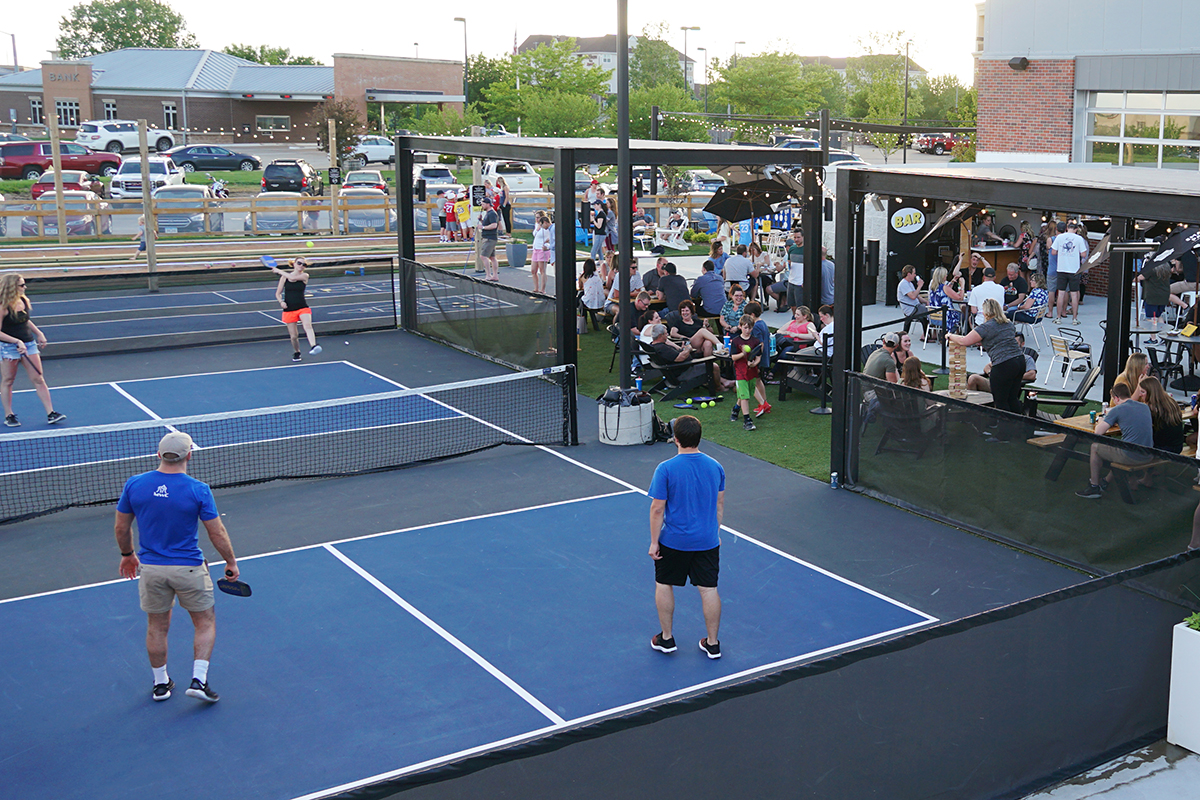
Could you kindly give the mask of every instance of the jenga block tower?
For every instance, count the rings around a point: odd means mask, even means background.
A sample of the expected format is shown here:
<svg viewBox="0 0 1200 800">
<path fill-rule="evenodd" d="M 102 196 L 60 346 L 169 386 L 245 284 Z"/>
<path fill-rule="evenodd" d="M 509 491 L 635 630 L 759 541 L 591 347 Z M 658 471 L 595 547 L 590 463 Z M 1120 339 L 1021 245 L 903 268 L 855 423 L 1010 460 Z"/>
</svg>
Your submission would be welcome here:
<svg viewBox="0 0 1200 800">
<path fill-rule="evenodd" d="M 952 342 L 947 342 L 947 353 L 949 373 L 949 396 L 960 399 L 966 398 L 967 371 L 966 366 L 966 346 Z"/>
</svg>

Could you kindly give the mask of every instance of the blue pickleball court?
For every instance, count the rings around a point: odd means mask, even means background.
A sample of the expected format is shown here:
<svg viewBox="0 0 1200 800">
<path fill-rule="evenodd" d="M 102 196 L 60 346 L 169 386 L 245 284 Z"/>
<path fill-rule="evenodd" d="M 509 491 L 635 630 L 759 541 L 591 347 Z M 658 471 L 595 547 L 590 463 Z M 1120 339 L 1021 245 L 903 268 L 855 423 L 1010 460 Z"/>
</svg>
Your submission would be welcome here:
<svg viewBox="0 0 1200 800">
<path fill-rule="evenodd" d="M 675 631 L 680 650 L 668 657 L 649 648 L 657 623 L 653 602 L 653 567 L 646 554 L 648 498 L 628 491 L 241 559 L 242 576 L 256 591 L 249 600 L 218 595 L 218 642 L 209 679 L 223 699 L 210 707 L 177 693 L 165 703 L 152 703 L 144 647 L 145 621 L 133 582 L 119 581 L 0 603 L 0 636 L 6 644 L 6 667 L 0 675 L 0 734 L 7 788 L 23 796 L 108 800 L 135 794 L 177 800 L 211 797 L 215 785 L 235 786 L 240 797 L 271 798 L 319 797 L 627 710 L 649 706 L 723 682 L 928 624 L 934 618 L 742 536 L 722 532 L 723 659 L 710 661 L 697 647 L 704 630 L 697 594 L 690 586 L 677 592 Z M 179 613 L 171 635 L 170 668 L 177 684 L 189 674 L 191 625 Z M 220 765 L 209 781 L 189 774 L 188 763 Z"/>
</svg>

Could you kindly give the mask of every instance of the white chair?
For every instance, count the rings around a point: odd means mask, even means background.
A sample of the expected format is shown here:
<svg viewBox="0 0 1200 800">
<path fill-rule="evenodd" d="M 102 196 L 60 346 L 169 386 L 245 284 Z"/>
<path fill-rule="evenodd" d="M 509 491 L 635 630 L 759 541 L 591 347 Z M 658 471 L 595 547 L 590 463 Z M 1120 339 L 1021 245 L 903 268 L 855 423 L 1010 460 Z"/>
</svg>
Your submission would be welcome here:
<svg viewBox="0 0 1200 800">
<path fill-rule="evenodd" d="M 1048 367 L 1051 371 L 1057 361 L 1063 363 L 1064 377 L 1063 387 L 1066 387 L 1072 367 L 1077 360 L 1086 363 L 1090 363 L 1091 353 L 1072 349 L 1065 338 L 1058 336 L 1048 335 L 1049 343 L 1052 350 L 1052 357 Z"/>
<path fill-rule="evenodd" d="M 1047 338 L 1045 347 L 1050 347 L 1049 334 L 1043 324 L 1048 317 L 1049 308 L 1047 303 L 1028 310 L 1028 312 L 1033 314 L 1035 318 L 1033 322 L 1022 322 L 1016 323 L 1022 327 L 1022 332 L 1025 333 L 1027 340 L 1031 335 L 1035 344 L 1040 344 L 1037 334 L 1040 332 Z"/>
<path fill-rule="evenodd" d="M 924 351 L 930 342 L 930 334 L 936 332 L 940 335 L 944 335 L 945 319 L 945 308 L 940 308 L 931 312 L 926 319 L 926 326 L 922 340 L 922 350 Z M 935 337 L 934 342 L 939 340 Z"/>
<path fill-rule="evenodd" d="M 685 227 L 673 228 L 660 226 L 654 229 L 654 246 L 660 246 L 667 247 L 678 250 L 688 250 L 689 246 L 684 238 Z"/>
<path fill-rule="evenodd" d="M 1198 293 L 1195 291 L 1185 291 L 1180 294 L 1180 297 L 1189 308 L 1188 312 L 1184 313 L 1182 309 L 1176 308 L 1176 330 L 1180 329 L 1186 325 L 1190 320 L 1191 317 L 1190 308 L 1196 304 Z"/>
</svg>

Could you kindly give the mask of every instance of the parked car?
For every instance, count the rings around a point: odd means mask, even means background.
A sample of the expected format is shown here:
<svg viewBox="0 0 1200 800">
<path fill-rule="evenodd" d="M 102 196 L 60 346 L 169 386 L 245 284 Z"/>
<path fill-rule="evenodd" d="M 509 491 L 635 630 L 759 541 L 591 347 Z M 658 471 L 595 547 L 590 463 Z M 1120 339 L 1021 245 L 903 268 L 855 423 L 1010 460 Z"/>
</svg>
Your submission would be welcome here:
<svg viewBox="0 0 1200 800">
<path fill-rule="evenodd" d="M 120 153 L 125 150 L 139 150 L 139 136 L 137 122 L 128 120 L 85 121 L 79 127 L 75 140 L 77 144 L 112 153 Z M 152 126 L 147 126 L 147 146 L 161 153 L 175 146 L 174 135 L 169 131 Z"/>
<path fill-rule="evenodd" d="M 223 231 L 224 218 L 219 206 L 211 202 L 206 206 L 206 201 L 214 201 L 215 197 L 208 186 L 200 185 L 172 185 L 161 187 L 153 193 L 156 211 L 157 229 L 159 233 L 168 234 L 205 231 L 205 218 L 209 217 L 209 231 Z"/>
<path fill-rule="evenodd" d="M 781 138 L 773 146 L 777 148 L 798 149 L 811 149 L 820 148 L 820 143 L 815 140 L 804 138 Z"/>
<path fill-rule="evenodd" d="M 270 232 L 300 231 L 302 227 L 300 220 L 300 213 L 309 214 L 313 212 L 301 211 L 298 204 L 307 196 L 299 192 L 281 191 L 264 191 L 255 197 L 253 211 L 246 215 L 243 226 L 245 231 Z"/>
<path fill-rule="evenodd" d="M 62 176 L 63 190 L 90 191 L 90 182 L 88 172 L 75 170 L 62 170 Z M 35 199 L 48 192 L 55 192 L 55 173 L 51 170 L 46 170 L 30 188 L 31 195 Z"/>
<path fill-rule="evenodd" d="M 490 180 L 494 186 L 498 177 L 503 177 L 512 193 L 544 191 L 544 187 L 541 177 L 528 162 L 518 161 L 484 161 L 481 180 Z"/>
<path fill-rule="evenodd" d="M 659 193 L 665 192 L 668 185 L 665 175 L 660 168 L 653 168 L 646 166 L 632 166 L 631 171 L 635 186 L 640 182 L 643 192 L 649 193 L 651 189 L 651 178 L 657 172 L 657 189 Z M 617 185 L 615 181 L 603 185 L 607 193 L 617 192 Z M 613 174 L 608 177 L 615 177 Z"/>
<path fill-rule="evenodd" d="M 191 145 L 172 148 L 162 154 L 169 157 L 185 172 L 230 170 L 253 171 L 262 169 L 262 162 L 256 155 L 235 152 L 216 145 Z"/>
<path fill-rule="evenodd" d="M 516 134 L 509 133 L 503 124 L 497 124 L 493 126 L 482 127 L 482 132 L 484 136 L 493 137 L 509 137 L 516 138 Z"/>
<path fill-rule="evenodd" d="M 109 205 L 92 192 L 82 191 L 64 191 L 61 196 L 65 215 L 67 234 L 71 236 L 90 236 L 96 234 L 97 230 L 104 234 L 111 234 L 112 217 L 98 213 L 108 209 Z M 58 205 L 55 195 L 51 194 L 35 202 L 33 208 L 45 213 L 40 215 L 42 222 L 42 236 L 58 236 L 58 224 L 56 212 Z M 27 216 L 21 219 L 21 236 L 38 236 L 38 216 Z"/>
<path fill-rule="evenodd" d="M 115 199 L 130 197 L 142 197 L 141 157 L 131 157 L 123 162 L 110 183 L 110 196 Z M 184 174 L 171 159 L 153 155 L 147 159 L 152 192 L 163 186 L 170 185 L 182 185 L 184 181 Z"/>
<path fill-rule="evenodd" d="M 385 194 L 389 193 L 387 184 L 380 171 L 376 170 L 355 170 L 347 173 L 343 179 L 342 190 L 358 188 L 367 188 L 379 190 Z"/>
<path fill-rule="evenodd" d="M 385 163 L 393 163 L 395 159 L 395 150 L 393 141 L 387 137 L 375 135 L 367 135 L 359 138 L 356 148 L 356 153 L 350 160 L 357 163 L 357 168 L 361 168 L 372 162 Z"/>
<path fill-rule="evenodd" d="M 921 152 L 942 155 L 951 151 L 955 144 L 960 144 L 968 142 L 969 138 L 961 134 L 939 133 L 926 133 L 917 137 L 914 142 L 914 148 Z"/>
<path fill-rule="evenodd" d="M 294 192 L 317 197 L 323 193 L 323 181 L 321 175 L 313 166 L 303 159 L 277 159 L 269 164 L 264 171 L 261 183 L 262 192 Z"/>
<path fill-rule="evenodd" d="M 397 216 L 395 209 L 385 207 L 388 202 L 387 196 L 381 191 L 371 188 L 349 188 L 339 192 L 339 205 L 345 210 L 344 227 L 347 233 L 371 233 L 396 230 Z"/>
<path fill-rule="evenodd" d="M 828 164 L 832 166 L 842 164 L 864 164 L 868 163 L 860 156 L 847 150 L 830 148 L 828 158 Z"/>
<path fill-rule="evenodd" d="M 8 216 L 0 216 L 0 237 L 6 237 L 8 232 Z M 4 195 L 0 194 L 0 210 L 6 210 L 6 200 Z"/>
<path fill-rule="evenodd" d="M 465 186 L 457 181 L 453 172 L 447 166 L 438 164 L 426 164 L 424 165 L 414 165 L 413 178 L 415 183 L 419 180 L 425 180 L 427 196 L 435 195 L 437 191 L 453 191 L 460 195 L 467 190 Z"/>
<path fill-rule="evenodd" d="M 51 142 L 46 141 L 0 143 L 0 178 L 35 180 L 53 165 Z M 60 142 L 60 160 L 62 169 L 83 170 L 93 174 L 115 175 L 122 163 L 121 156 L 92 150 L 76 143 Z"/>
<path fill-rule="evenodd" d="M 708 170 L 692 170 L 687 173 L 688 179 L 688 186 L 687 191 L 698 192 L 715 192 L 721 187 L 727 184 L 726 179 L 719 175 Z"/>
<path fill-rule="evenodd" d="M 13 133 L 0 132 L 0 143 L 5 142 L 31 141 L 30 138 L 19 134 Z"/>
</svg>

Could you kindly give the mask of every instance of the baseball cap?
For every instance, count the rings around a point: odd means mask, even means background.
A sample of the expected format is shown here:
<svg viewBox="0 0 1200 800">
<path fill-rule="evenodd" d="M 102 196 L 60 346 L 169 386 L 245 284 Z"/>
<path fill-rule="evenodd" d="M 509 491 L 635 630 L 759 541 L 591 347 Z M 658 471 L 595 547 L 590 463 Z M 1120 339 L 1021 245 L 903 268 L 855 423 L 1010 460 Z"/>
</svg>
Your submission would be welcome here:
<svg viewBox="0 0 1200 800">
<path fill-rule="evenodd" d="M 893 332 L 886 333 L 881 336 L 881 340 L 883 344 L 892 347 L 898 345 L 900 341 L 900 334 Z"/>
<path fill-rule="evenodd" d="M 494 203 L 493 202 L 490 198 L 485 197 L 482 201 L 483 206 L 484 205 L 490 206 Z"/>
<path fill-rule="evenodd" d="M 193 448 L 193 442 L 190 436 L 186 433 L 175 431 L 167 434 L 161 439 L 158 449 L 158 454 L 162 460 L 172 463 L 176 463 L 183 460 Z"/>
<path fill-rule="evenodd" d="M 446 197 L 450 199 L 456 199 L 457 196 L 455 191 L 449 191 L 446 193 Z"/>
</svg>

